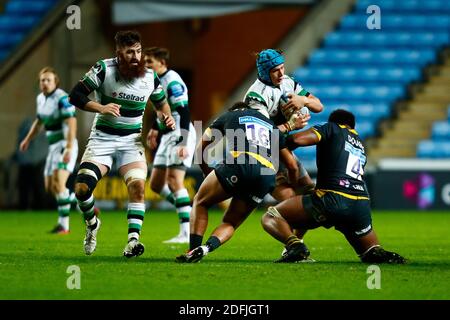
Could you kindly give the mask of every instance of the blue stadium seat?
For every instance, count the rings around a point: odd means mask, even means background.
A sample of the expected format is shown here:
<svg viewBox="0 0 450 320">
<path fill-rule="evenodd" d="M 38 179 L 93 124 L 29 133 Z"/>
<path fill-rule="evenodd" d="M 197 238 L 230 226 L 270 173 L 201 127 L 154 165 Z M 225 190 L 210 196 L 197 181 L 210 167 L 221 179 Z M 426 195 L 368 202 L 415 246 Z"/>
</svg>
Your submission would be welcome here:
<svg viewBox="0 0 450 320">
<path fill-rule="evenodd" d="M 314 68 L 321 66 L 329 66 L 333 65 L 346 66 L 378 66 L 391 65 L 414 66 L 421 67 L 436 60 L 436 54 L 434 50 L 427 49 L 415 50 L 417 49 L 405 50 L 394 50 L 390 49 L 378 50 L 380 49 L 370 50 L 365 49 L 361 50 L 347 49 L 333 49 L 326 48 L 316 50 L 309 56 L 309 65 Z"/>
<path fill-rule="evenodd" d="M 428 0 L 426 1 L 420 0 L 359 0 L 356 4 L 355 10 L 362 13 L 366 13 L 368 6 L 375 5 L 379 6 L 382 12 L 391 13 L 395 12 L 398 13 L 417 13 L 421 14 L 428 13 L 450 13 L 450 2 L 446 0 Z"/>
<path fill-rule="evenodd" d="M 24 34 L 22 33 L 10 33 L 0 32 L 0 50 L 3 49 L 10 49 L 14 47 L 24 38 Z"/>
<path fill-rule="evenodd" d="M 378 32 L 369 30 L 367 31 L 356 32 L 348 31 L 337 31 L 329 33 L 325 38 L 325 46 L 330 47 L 339 48 L 343 47 L 348 48 L 384 47 L 389 48 L 403 48 L 407 47 L 416 48 L 438 48 L 449 43 L 449 33 L 448 32 Z"/>
<path fill-rule="evenodd" d="M 395 68 L 377 67 L 364 67 L 358 68 L 353 66 L 349 67 L 334 66 L 326 67 L 321 66 L 316 68 L 308 67 L 298 68 L 293 72 L 292 77 L 297 81 L 303 85 L 310 84 L 314 85 L 328 83 L 355 83 L 359 84 L 363 82 L 384 83 L 408 83 L 419 80 L 421 76 L 420 69 L 416 67 Z"/>
<path fill-rule="evenodd" d="M 434 122 L 432 128 L 432 139 L 435 141 L 443 140 L 450 141 L 450 122 L 446 121 L 437 121 L 439 122 Z"/>
<path fill-rule="evenodd" d="M 369 102 L 376 102 L 389 103 L 405 96 L 405 90 L 404 86 L 400 85 L 382 86 L 384 85 L 370 85 L 366 86 L 356 85 L 318 85 L 316 86 L 308 86 L 307 90 L 319 97 L 326 105 L 330 102 L 337 101 L 348 102 L 353 100 Z"/>
<path fill-rule="evenodd" d="M 31 16 L 25 16 L 21 17 L 11 16 L 0 15 L 0 32 L 23 32 L 29 30 L 39 19 L 39 17 Z"/>
<path fill-rule="evenodd" d="M 416 154 L 418 158 L 450 158 L 450 142 L 446 141 L 421 140 L 418 145 Z"/>
<path fill-rule="evenodd" d="M 36 0 L 32 1 L 28 0 L 11 0 L 6 3 L 5 10 L 6 14 L 18 15 L 37 14 L 43 14 L 49 10 L 57 1 L 53 0 Z"/>
<path fill-rule="evenodd" d="M 314 161 L 315 163 L 316 155 L 316 146 L 310 146 L 306 147 L 299 147 L 297 148 L 293 151 L 294 153 L 300 160 L 303 164 L 307 161 Z"/>
<path fill-rule="evenodd" d="M 450 18 L 448 15 L 438 14 L 427 15 L 407 14 L 401 13 L 403 14 L 383 14 L 381 20 L 381 30 L 388 31 L 423 31 L 448 32 L 450 29 Z M 340 29 L 346 31 L 354 30 L 367 31 L 367 23 L 368 15 L 358 13 L 344 16 L 341 21 Z"/>
</svg>

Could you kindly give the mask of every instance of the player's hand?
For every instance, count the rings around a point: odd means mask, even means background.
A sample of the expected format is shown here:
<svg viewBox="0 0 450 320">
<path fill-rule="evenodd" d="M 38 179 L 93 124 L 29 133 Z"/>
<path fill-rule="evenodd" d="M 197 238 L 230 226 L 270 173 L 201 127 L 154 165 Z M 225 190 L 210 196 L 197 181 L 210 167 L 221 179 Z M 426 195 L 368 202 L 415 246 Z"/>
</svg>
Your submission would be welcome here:
<svg viewBox="0 0 450 320">
<path fill-rule="evenodd" d="M 65 148 L 63 155 L 62 160 L 63 163 L 68 164 L 70 162 L 71 156 L 71 149 L 69 148 Z"/>
<path fill-rule="evenodd" d="M 103 108 L 101 108 L 100 113 L 104 115 L 111 115 L 115 117 L 119 117 L 120 115 L 120 105 L 114 103 L 110 103 L 108 104 L 103 106 Z"/>
<path fill-rule="evenodd" d="M 165 125 L 168 128 L 172 128 L 170 129 L 175 130 L 176 126 L 174 118 L 170 115 L 163 114 L 163 121 Z"/>
<path fill-rule="evenodd" d="M 289 98 L 289 102 L 284 105 L 284 109 L 290 109 L 294 108 L 295 110 L 299 110 L 300 108 L 304 106 L 309 102 L 308 97 L 304 96 L 300 96 L 296 94 L 290 93 L 287 95 Z"/>
<path fill-rule="evenodd" d="M 189 154 L 188 150 L 186 146 L 182 146 L 178 147 L 177 153 L 178 157 L 182 160 L 186 159 L 189 155 Z"/>
<path fill-rule="evenodd" d="M 156 150 L 158 146 L 157 137 L 158 139 L 158 130 L 151 129 L 148 134 L 147 137 L 147 145 L 151 151 Z"/>
<path fill-rule="evenodd" d="M 19 148 L 19 149 L 21 152 L 25 152 L 28 149 L 29 145 L 29 141 L 26 139 L 25 139 L 20 143 Z"/>
<path fill-rule="evenodd" d="M 299 112 L 295 112 L 288 121 L 287 123 L 290 130 L 288 131 L 294 130 L 301 129 L 307 126 L 309 121 L 311 117 L 309 113 L 305 115 L 300 114 Z"/>
</svg>

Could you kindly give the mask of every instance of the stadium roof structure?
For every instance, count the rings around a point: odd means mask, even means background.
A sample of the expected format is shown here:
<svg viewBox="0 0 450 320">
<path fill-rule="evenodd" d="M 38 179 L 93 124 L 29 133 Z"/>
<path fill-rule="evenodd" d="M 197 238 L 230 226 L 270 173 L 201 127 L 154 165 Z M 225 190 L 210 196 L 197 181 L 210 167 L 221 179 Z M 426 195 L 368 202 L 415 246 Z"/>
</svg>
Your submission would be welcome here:
<svg viewBox="0 0 450 320">
<path fill-rule="evenodd" d="M 212 2 L 208 0 L 145 0 L 137 1 L 115 0 L 113 4 L 113 22 L 118 25 L 127 24 L 133 24 L 163 21 L 210 17 L 237 13 L 254 10 L 273 5 L 279 6 L 286 5 L 307 5 L 316 2 L 316 0 L 248 0 L 244 1 L 240 0 L 216 1 Z"/>
</svg>

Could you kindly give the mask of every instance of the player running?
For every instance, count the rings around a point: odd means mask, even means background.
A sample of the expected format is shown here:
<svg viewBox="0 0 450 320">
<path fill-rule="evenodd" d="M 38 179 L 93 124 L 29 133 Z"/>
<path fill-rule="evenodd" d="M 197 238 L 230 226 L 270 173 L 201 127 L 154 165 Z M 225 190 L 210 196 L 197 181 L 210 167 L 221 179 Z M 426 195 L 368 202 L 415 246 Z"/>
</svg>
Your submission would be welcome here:
<svg viewBox="0 0 450 320">
<path fill-rule="evenodd" d="M 179 220 L 179 235 L 163 242 L 168 243 L 189 243 L 189 220 L 191 209 L 191 200 L 184 184 L 186 169 L 190 167 L 192 163 L 195 149 L 196 139 L 195 129 L 190 119 L 190 113 L 188 105 L 188 91 L 184 82 L 178 73 L 168 68 L 169 57 L 170 53 L 166 48 L 153 47 L 144 50 L 144 54 L 147 65 L 157 73 L 169 103 L 176 124 L 177 130 L 168 130 L 163 123 L 157 120 L 157 127 L 150 130 L 149 139 L 150 150 L 156 150 L 153 162 L 153 168 L 151 173 L 150 182 L 151 189 L 175 205 Z M 158 135 L 160 135 L 160 141 L 158 145 Z"/>
<path fill-rule="evenodd" d="M 60 234 L 66 234 L 70 232 L 69 223 L 69 214 L 72 201 L 74 198 L 66 186 L 66 182 L 74 169 L 78 153 L 78 144 L 76 136 L 77 123 L 75 113 L 75 107 L 69 103 L 67 93 L 59 87 L 59 78 L 55 70 L 50 67 L 45 67 L 39 73 L 39 83 L 41 92 L 37 97 L 36 101 L 37 105 L 37 117 L 34 121 L 28 133 L 21 143 L 19 149 L 23 152 L 28 149 L 30 141 L 38 134 L 40 129 L 44 126 L 49 145 L 49 148 L 44 171 L 45 187 L 46 191 L 51 193 L 55 196 L 58 207 L 58 220 L 57 225 L 49 232 Z"/>
<path fill-rule="evenodd" d="M 95 202 L 93 192 L 99 180 L 110 171 L 114 158 L 120 174 L 126 183 L 129 197 L 127 214 L 128 224 L 128 242 L 123 252 L 124 257 L 140 256 L 144 251 L 144 246 L 139 239 L 145 212 L 144 191 L 147 169 L 143 143 L 148 132 L 148 126 L 143 126 L 143 114 L 149 100 L 153 103 L 158 111 L 158 117 L 170 128 L 174 128 L 174 122 L 158 77 L 153 70 L 145 68 L 144 62 L 141 58 L 141 39 L 139 33 L 132 31 L 122 31 L 117 33 L 115 37 L 117 58 L 99 60 L 73 89 L 69 97 L 74 105 L 83 110 L 97 113 L 96 114 L 89 139 L 76 180 L 75 189 L 79 205 L 87 225 L 84 246 L 85 254 L 90 255 L 95 251 L 97 242 L 96 238 L 101 222 L 94 213 L 94 206 Z M 90 100 L 87 96 L 95 90 L 96 101 Z"/>
</svg>

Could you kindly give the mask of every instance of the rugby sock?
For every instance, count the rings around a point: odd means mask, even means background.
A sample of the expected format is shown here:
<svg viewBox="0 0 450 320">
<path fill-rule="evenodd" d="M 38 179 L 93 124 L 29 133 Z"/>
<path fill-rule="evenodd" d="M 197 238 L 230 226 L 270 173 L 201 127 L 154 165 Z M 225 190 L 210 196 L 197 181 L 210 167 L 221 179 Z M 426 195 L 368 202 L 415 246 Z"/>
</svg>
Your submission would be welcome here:
<svg viewBox="0 0 450 320">
<path fill-rule="evenodd" d="M 197 247 L 200 246 L 201 246 L 203 240 L 203 236 L 197 234 L 193 234 L 191 233 L 189 238 L 190 242 L 190 250 L 192 250 Z"/>
<path fill-rule="evenodd" d="M 301 241 L 297 236 L 293 235 L 291 235 L 291 237 L 290 235 L 285 243 L 286 244 L 286 248 L 290 248 L 293 245 L 299 243 L 301 243 Z"/>
<path fill-rule="evenodd" d="M 206 247 L 208 248 L 208 252 L 211 252 L 218 248 L 221 244 L 220 239 L 215 236 L 210 236 L 208 240 L 206 242 Z"/>
<path fill-rule="evenodd" d="M 160 191 L 160 196 L 164 199 L 171 203 L 173 205 L 175 205 L 175 198 L 173 194 L 170 190 L 167 184 L 165 184 L 161 192 Z"/>
<path fill-rule="evenodd" d="M 128 222 L 128 241 L 130 241 L 134 237 L 137 241 L 139 238 L 144 218 L 145 210 L 145 203 L 129 203 L 128 206 L 127 216 Z"/>
<path fill-rule="evenodd" d="M 88 199 L 84 201 L 78 199 L 77 198 L 79 207 L 83 214 L 83 217 L 86 222 L 87 226 L 91 229 L 95 229 L 97 226 L 97 219 L 94 212 L 95 199 L 93 195 L 91 193 L 91 195 Z"/>
<path fill-rule="evenodd" d="M 70 190 L 66 189 L 64 191 L 56 195 L 56 199 L 57 201 L 59 218 L 58 219 L 58 224 L 62 225 L 65 230 L 69 230 L 69 222 L 70 204 L 70 200 L 69 191 Z"/>
<path fill-rule="evenodd" d="M 77 203 L 76 197 L 74 192 L 71 192 L 69 196 L 70 201 L 71 205 L 73 202 L 73 204 Z"/>
<path fill-rule="evenodd" d="M 175 203 L 176 209 L 180 223 L 180 234 L 187 235 L 189 234 L 189 221 L 190 213 L 192 208 L 191 203 L 187 189 L 184 188 L 179 190 L 174 193 Z"/>
</svg>

